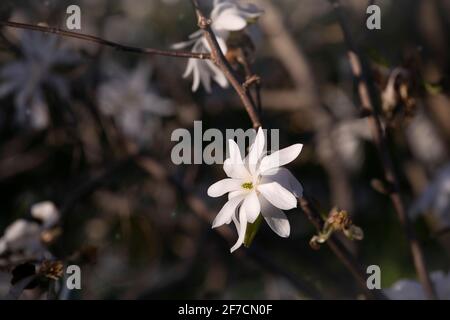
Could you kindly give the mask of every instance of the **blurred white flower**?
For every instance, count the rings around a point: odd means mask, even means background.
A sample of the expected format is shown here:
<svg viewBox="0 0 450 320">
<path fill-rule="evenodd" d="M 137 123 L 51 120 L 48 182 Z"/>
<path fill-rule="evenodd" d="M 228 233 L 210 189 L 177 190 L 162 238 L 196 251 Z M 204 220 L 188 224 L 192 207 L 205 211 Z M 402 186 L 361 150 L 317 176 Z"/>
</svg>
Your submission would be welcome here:
<svg viewBox="0 0 450 320">
<path fill-rule="evenodd" d="M 8 227 L 7 227 L 3 236 L 0 240 L 0 263 L 3 257 L 8 261 L 13 263 L 18 261 L 40 259 L 47 258 L 51 256 L 47 249 L 43 239 L 43 234 L 47 231 L 56 226 L 60 218 L 59 212 L 53 203 L 49 202 L 42 202 L 32 206 L 31 211 L 31 215 L 36 221 L 22 219 L 18 219 Z"/>
<path fill-rule="evenodd" d="M 434 179 L 419 198 L 412 206 L 409 213 L 412 218 L 416 218 L 419 214 L 423 214 L 429 210 L 440 220 L 440 222 L 450 226 L 450 164 L 439 171 L 436 175 Z"/>
<path fill-rule="evenodd" d="M 135 141 L 140 145 L 144 145 L 150 142 L 154 134 L 160 126 L 160 117 L 173 115 L 174 109 L 171 100 L 160 97 L 151 87 L 148 83 L 151 71 L 149 65 L 145 64 L 140 64 L 134 71 L 129 72 L 118 66 L 114 65 L 108 68 L 111 79 L 104 83 L 99 88 L 99 104 L 101 111 L 105 114 L 113 117 L 120 130 L 129 138 Z"/>
<path fill-rule="evenodd" d="M 66 47 L 59 44 L 57 36 L 33 31 L 23 31 L 21 38 L 20 45 L 22 56 L 20 59 L 11 61 L 0 69 L 0 99 L 13 93 L 15 97 L 16 115 L 19 124 L 29 123 L 32 128 L 39 129 L 47 128 L 49 120 L 48 109 L 45 99 L 43 87 L 47 86 L 58 93 L 61 98 L 69 98 L 69 85 L 67 80 L 55 71 L 55 67 L 63 65 L 67 65 L 76 63 L 78 59 L 78 55 Z"/>
<path fill-rule="evenodd" d="M 425 292 L 424 292 L 420 283 L 414 280 L 406 279 L 402 279 L 393 284 L 389 289 L 383 289 L 384 293 L 388 296 L 389 299 L 396 300 L 425 300 L 426 298 Z M 444 272 L 440 271 L 435 271 L 430 274 L 430 277 L 437 295 L 438 299 L 443 300 L 450 300 L 450 273 L 445 274 Z"/>
<path fill-rule="evenodd" d="M 210 197 L 219 197 L 227 193 L 229 201 L 222 208 L 213 222 L 213 229 L 227 223 L 235 222 L 239 237 L 235 245 L 231 249 L 231 253 L 241 246 L 244 240 L 248 223 L 254 223 L 260 213 L 275 233 L 282 237 L 288 237 L 290 233 L 290 225 L 283 211 L 295 208 L 297 204 L 297 197 L 301 197 L 304 189 L 289 170 L 280 167 L 291 162 L 297 158 L 302 149 L 303 144 L 296 144 L 268 155 L 264 154 L 265 140 L 264 131 L 260 128 L 247 156 L 243 161 L 238 146 L 234 140 L 229 139 L 229 149 L 230 157 L 224 161 L 224 171 L 229 178 L 221 180 L 210 186 L 207 192 Z"/>
<path fill-rule="evenodd" d="M 46 201 L 35 204 L 31 207 L 31 213 L 32 217 L 39 220 L 42 224 L 42 228 L 46 229 L 50 228 L 54 226 L 58 223 L 60 216 L 58 209 L 55 207 L 54 202 Z"/>
<path fill-rule="evenodd" d="M 322 159 L 334 159 L 338 154 L 342 166 L 349 171 L 356 171 L 360 169 L 364 161 L 364 140 L 371 140 L 372 137 L 369 126 L 367 126 L 367 119 L 359 119 L 356 107 L 349 96 L 342 90 L 334 86 L 325 86 L 323 92 L 323 98 L 327 108 L 335 119 L 330 127 L 331 132 L 324 132 L 324 134 L 318 136 L 318 144 L 317 149 L 318 153 Z"/>
<path fill-rule="evenodd" d="M 227 50 L 227 46 L 226 42 L 231 32 L 241 31 L 245 29 L 251 21 L 256 19 L 263 13 L 258 7 L 252 4 L 242 4 L 237 0 L 214 0 L 213 7 L 210 17 L 212 22 L 211 28 L 215 35 L 223 53 L 226 54 Z M 196 91 L 199 87 L 201 82 L 207 92 L 211 92 L 211 78 L 223 88 L 228 87 L 228 81 L 222 72 L 217 68 L 213 62 L 209 60 L 189 59 L 186 70 L 183 77 L 187 77 L 193 74 L 193 80 L 192 91 Z M 190 40 L 185 42 L 178 43 L 171 46 L 175 49 L 180 49 L 192 46 L 192 52 L 201 52 L 210 53 L 210 47 L 203 35 L 202 30 L 198 30 L 189 36 Z"/>
<path fill-rule="evenodd" d="M 447 153 L 446 146 L 438 131 L 433 123 L 424 111 L 420 111 L 411 121 L 406 130 L 406 135 L 411 151 L 415 157 L 432 170 L 434 169 L 443 163 L 447 157 Z"/>
</svg>

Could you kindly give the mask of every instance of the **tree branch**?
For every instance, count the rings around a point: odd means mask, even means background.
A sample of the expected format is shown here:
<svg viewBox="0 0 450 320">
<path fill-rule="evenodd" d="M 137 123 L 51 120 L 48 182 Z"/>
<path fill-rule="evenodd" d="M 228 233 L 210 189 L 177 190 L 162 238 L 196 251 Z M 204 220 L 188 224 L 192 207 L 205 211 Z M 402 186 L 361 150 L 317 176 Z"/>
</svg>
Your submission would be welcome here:
<svg viewBox="0 0 450 320">
<path fill-rule="evenodd" d="M 415 267 L 417 273 L 420 281 L 428 297 L 435 300 L 436 296 L 427 269 L 423 252 L 416 235 L 407 215 L 403 201 L 399 192 L 399 186 L 398 177 L 395 172 L 393 162 L 387 146 L 386 137 L 384 132 L 370 93 L 370 87 L 367 75 L 367 71 L 363 68 L 362 60 L 357 47 L 353 40 L 340 4 L 340 0 L 329 0 L 333 6 L 338 18 L 348 49 L 348 57 L 354 78 L 357 82 L 357 88 L 363 113 L 368 115 L 369 126 L 372 132 L 373 138 L 379 154 L 380 159 L 384 169 L 385 179 L 393 188 L 389 195 L 394 208 L 404 231 L 409 244 Z"/>
<path fill-rule="evenodd" d="M 169 50 L 164 50 L 149 48 L 142 48 L 124 45 L 98 37 L 74 32 L 67 31 L 54 27 L 40 26 L 28 24 L 9 21 L 0 21 L 0 26 L 21 29 L 31 30 L 54 34 L 66 37 L 74 38 L 92 42 L 101 45 L 108 46 L 120 51 L 129 52 L 140 54 L 156 55 L 183 58 L 191 58 L 205 60 L 211 59 L 211 55 L 207 53 L 200 53 Z"/>
</svg>

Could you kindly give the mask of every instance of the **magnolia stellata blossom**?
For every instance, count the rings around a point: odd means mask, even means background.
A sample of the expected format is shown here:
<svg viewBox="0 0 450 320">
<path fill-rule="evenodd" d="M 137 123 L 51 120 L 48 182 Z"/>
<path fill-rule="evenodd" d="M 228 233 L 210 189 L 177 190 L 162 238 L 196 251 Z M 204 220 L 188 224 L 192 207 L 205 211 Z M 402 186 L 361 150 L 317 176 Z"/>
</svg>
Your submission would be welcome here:
<svg viewBox="0 0 450 320">
<path fill-rule="evenodd" d="M 107 68 L 110 78 L 99 87 L 99 100 L 100 110 L 105 114 L 111 116 L 115 120 L 118 127 L 127 137 L 141 146 L 148 145 L 155 133 L 160 127 L 160 118 L 166 116 L 174 115 L 174 107 L 171 101 L 160 96 L 149 84 L 149 78 L 151 74 L 151 69 L 149 65 L 144 63 L 140 63 L 135 70 L 130 72 L 115 64 L 108 65 Z"/>
<path fill-rule="evenodd" d="M 228 201 L 219 212 L 214 221 L 212 227 L 215 228 L 234 221 L 239 235 L 236 243 L 231 249 L 231 253 L 243 244 L 248 223 L 254 223 L 260 214 L 261 214 L 273 231 L 282 237 L 288 237 L 290 233 L 290 224 L 282 210 L 289 210 L 297 207 L 297 198 L 302 196 L 303 190 L 301 185 L 289 170 L 280 167 L 295 160 L 302 150 L 302 144 L 296 144 L 268 155 L 264 153 L 266 141 L 263 130 L 260 128 L 246 158 L 242 160 L 239 148 L 234 140 L 229 139 L 229 149 L 230 157 L 225 160 L 223 168 L 228 178 L 219 181 L 210 186 L 207 192 L 210 197 L 220 197 L 228 192 Z"/>
<path fill-rule="evenodd" d="M 421 285 L 418 281 L 409 279 L 401 279 L 393 284 L 390 288 L 383 290 L 390 300 L 427 300 L 426 295 Z M 435 271 L 430 273 L 430 277 L 439 300 L 450 300 L 450 273 L 445 274 L 443 271 Z"/>
<path fill-rule="evenodd" d="M 44 85 L 55 91 L 61 98 L 68 99 L 70 90 L 69 82 L 60 74 L 55 70 L 57 66 L 62 66 L 73 65 L 78 61 L 79 57 L 76 53 L 65 46 L 59 43 L 57 36 L 31 31 L 26 31 L 21 34 L 20 49 L 23 56 L 21 59 L 11 61 L 3 66 L 0 70 L 0 98 L 7 96 L 13 93 L 15 98 L 16 113 L 16 117 L 19 124 L 29 123 L 34 129 L 43 129 L 47 127 L 49 120 L 47 103 L 45 102 Z"/>
<path fill-rule="evenodd" d="M 36 204 L 31 207 L 31 215 L 35 220 L 18 219 L 5 229 L 4 235 L 0 239 L 0 267 L 5 263 L 4 259 L 9 263 L 14 263 L 17 261 L 42 259 L 45 258 L 51 258 L 51 254 L 47 249 L 44 239 L 49 241 L 50 232 L 59 222 L 60 218 L 60 214 L 55 205 L 51 202 L 45 201 Z"/>
<path fill-rule="evenodd" d="M 215 35 L 221 50 L 225 55 L 227 51 L 227 40 L 231 32 L 242 31 L 248 26 L 250 22 L 258 18 L 263 13 L 258 7 L 252 4 L 241 4 L 236 0 L 215 0 L 213 4 L 213 9 L 210 16 L 212 22 L 211 28 Z M 228 85 L 228 81 L 222 72 L 212 61 L 195 59 L 191 58 L 188 62 L 186 70 L 183 76 L 186 78 L 192 74 L 193 78 L 192 91 L 196 91 L 199 87 L 201 82 L 207 92 L 211 92 L 211 78 L 225 89 Z M 192 52 L 202 52 L 207 53 L 211 52 L 210 47 L 206 39 L 203 35 L 202 30 L 198 30 L 189 36 L 190 40 L 185 42 L 178 43 L 173 45 L 173 49 L 180 49 L 192 46 Z"/>
</svg>

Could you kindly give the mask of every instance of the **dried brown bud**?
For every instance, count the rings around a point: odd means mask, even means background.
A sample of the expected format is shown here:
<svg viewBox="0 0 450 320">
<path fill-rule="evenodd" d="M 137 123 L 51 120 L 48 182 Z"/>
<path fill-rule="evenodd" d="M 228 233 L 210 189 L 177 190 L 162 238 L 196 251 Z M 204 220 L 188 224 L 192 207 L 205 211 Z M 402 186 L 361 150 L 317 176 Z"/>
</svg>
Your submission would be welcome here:
<svg viewBox="0 0 450 320">
<path fill-rule="evenodd" d="M 56 261 L 44 260 L 39 268 L 39 269 L 38 273 L 43 276 L 53 280 L 57 280 L 62 277 L 63 273 L 63 263 L 60 261 Z"/>
<path fill-rule="evenodd" d="M 346 237 L 352 240 L 362 240 L 364 236 L 363 230 L 360 228 L 354 225 L 347 211 L 338 209 L 336 207 L 331 210 L 327 219 L 326 220 L 322 230 L 316 235 L 312 237 L 309 243 L 312 248 L 316 250 L 320 249 L 320 244 L 325 243 L 331 236 L 335 231 L 342 231 Z"/>
<path fill-rule="evenodd" d="M 346 229 L 353 224 L 350 217 L 347 211 L 343 210 L 340 210 L 336 208 L 333 208 L 328 218 L 327 219 L 326 224 L 335 230 L 342 230 Z"/>
</svg>

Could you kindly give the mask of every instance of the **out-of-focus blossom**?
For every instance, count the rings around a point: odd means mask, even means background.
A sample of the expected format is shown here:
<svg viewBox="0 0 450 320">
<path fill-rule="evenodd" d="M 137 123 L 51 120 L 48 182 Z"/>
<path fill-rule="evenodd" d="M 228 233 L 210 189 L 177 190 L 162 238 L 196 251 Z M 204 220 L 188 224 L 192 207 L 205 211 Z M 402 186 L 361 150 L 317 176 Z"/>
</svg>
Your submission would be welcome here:
<svg viewBox="0 0 450 320">
<path fill-rule="evenodd" d="M 31 220 L 19 219 L 6 228 L 4 234 L 0 240 L 0 265 L 3 259 L 11 263 L 34 260 L 40 260 L 46 258 L 51 258 L 51 254 L 47 251 L 46 243 L 49 236 L 48 232 L 58 224 L 60 217 L 59 212 L 53 203 L 49 202 L 42 202 L 32 206 L 31 211 L 31 215 L 35 220 Z"/>
<path fill-rule="evenodd" d="M 393 284 L 390 288 L 383 290 L 389 299 L 396 300 L 425 300 L 426 296 L 424 291 L 421 285 L 418 281 L 407 279 L 402 279 Z M 430 277 L 437 295 L 438 299 L 443 300 L 450 300 L 450 273 L 445 274 L 444 272 L 440 271 L 436 271 L 432 273 L 431 272 Z"/>
<path fill-rule="evenodd" d="M 211 28 L 215 35 L 223 53 L 227 54 L 227 40 L 232 32 L 236 32 L 244 30 L 249 24 L 257 19 L 263 13 L 258 7 L 252 4 L 242 4 L 237 0 L 215 0 L 210 17 L 212 21 Z M 193 76 L 193 81 L 192 90 L 195 91 L 199 88 L 201 82 L 207 92 L 211 92 L 211 79 L 218 83 L 221 87 L 225 88 L 228 86 L 228 82 L 223 73 L 216 67 L 212 61 L 195 59 L 189 59 L 187 67 L 183 77 Z M 173 49 L 180 49 L 192 46 L 192 52 L 201 52 L 210 53 L 210 48 L 208 43 L 203 34 L 201 29 L 190 35 L 190 40 L 185 42 L 178 43 L 173 45 Z"/>
<path fill-rule="evenodd" d="M 360 168 L 364 160 L 363 145 L 363 139 L 364 135 L 359 131 L 365 130 L 367 126 L 365 119 L 356 119 L 354 120 L 345 122 L 338 125 L 333 130 L 333 140 L 338 147 L 334 149 L 338 153 L 342 160 L 343 165 L 347 168 L 353 170 Z"/>
<path fill-rule="evenodd" d="M 14 93 L 16 112 L 16 117 L 19 124 L 30 124 L 31 128 L 42 129 L 47 127 L 49 122 L 48 106 L 45 100 L 44 90 L 44 86 L 49 88 L 59 94 L 60 97 L 66 99 L 69 97 L 69 84 L 66 78 L 55 71 L 56 67 L 61 66 L 74 65 L 78 60 L 78 55 L 65 46 L 59 44 L 57 36 L 33 31 L 26 31 L 22 33 L 20 45 L 22 56 L 20 59 L 11 61 L 0 69 L 0 99 Z"/>
<path fill-rule="evenodd" d="M 116 123 L 126 136 L 136 142 L 140 145 L 144 145 L 150 142 L 154 134 L 160 126 L 160 117 L 173 115 L 174 109 L 171 101 L 160 96 L 153 90 L 149 84 L 150 68 L 147 64 L 140 64 L 134 71 L 129 72 L 118 66 L 112 66 L 109 70 L 114 69 L 110 73 L 111 78 L 101 85 L 99 89 L 99 103 L 101 111 L 105 114 L 113 117 Z"/>
<path fill-rule="evenodd" d="M 357 109 L 351 100 L 344 91 L 333 86 L 326 86 L 324 90 L 323 99 L 336 120 L 330 128 L 331 132 L 318 136 L 318 144 L 317 151 L 322 159 L 332 159 L 338 155 L 342 164 L 348 171 L 356 171 L 362 166 L 364 159 L 364 155 L 363 144 L 364 140 L 371 140 L 371 136 L 370 129 L 367 125 L 367 120 L 358 118 Z"/>
<path fill-rule="evenodd" d="M 242 160 L 238 145 L 233 140 L 229 140 L 229 146 L 230 158 L 226 159 L 223 167 L 228 178 L 221 180 L 210 186 L 207 192 L 210 197 L 219 197 L 228 193 L 228 201 L 218 214 L 213 223 L 213 229 L 227 223 L 235 222 L 239 237 L 235 245 L 231 249 L 231 253 L 243 244 L 247 228 L 247 223 L 254 223 L 261 213 L 266 221 L 275 233 L 282 237 L 288 237 L 290 233 L 290 223 L 282 210 L 289 210 L 297 207 L 297 197 L 302 197 L 303 189 L 301 185 L 289 170 L 280 167 L 295 160 L 302 150 L 302 144 L 296 144 L 268 155 L 264 154 L 265 140 L 264 131 L 260 128 L 246 158 Z"/>
<path fill-rule="evenodd" d="M 416 218 L 420 214 L 422 214 L 429 210 L 432 213 L 440 220 L 440 222 L 450 226 L 450 166 L 449 164 L 437 173 L 434 179 L 419 198 L 412 206 L 410 212 L 411 217 Z"/>
<path fill-rule="evenodd" d="M 447 151 L 444 143 L 439 133 L 434 125 L 424 112 L 419 112 L 411 121 L 406 131 L 406 135 L 412 152 L 416 158 L 426 165 L 430 169 L 434 169 L 438 166 L 443 164 L 447 156 Z"/>
</svg>

